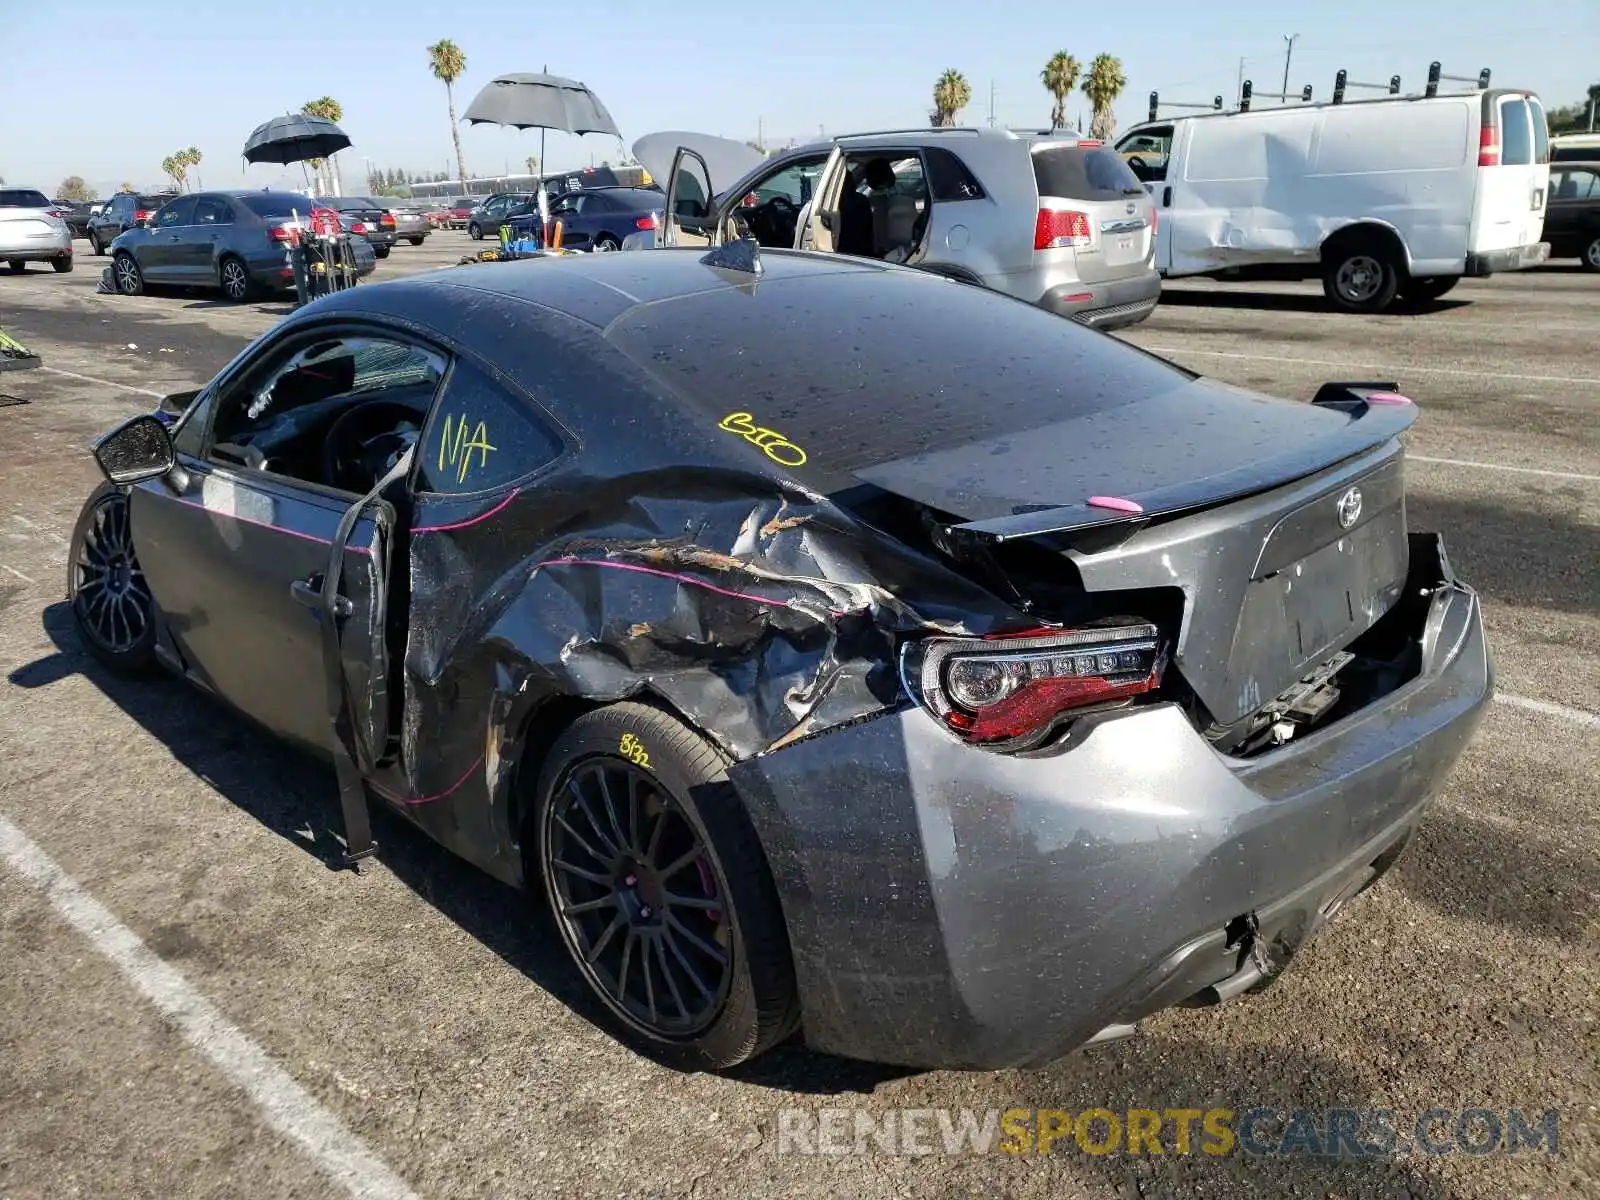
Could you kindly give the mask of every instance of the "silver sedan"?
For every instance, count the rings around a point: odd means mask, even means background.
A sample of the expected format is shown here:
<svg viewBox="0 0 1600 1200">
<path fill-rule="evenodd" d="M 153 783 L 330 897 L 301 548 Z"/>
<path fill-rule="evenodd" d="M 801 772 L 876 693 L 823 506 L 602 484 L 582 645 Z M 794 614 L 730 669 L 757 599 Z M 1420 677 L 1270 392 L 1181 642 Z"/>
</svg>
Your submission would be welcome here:
<svg viewBox="0 0 1600 1200">
<path fill-rule="evenodd" d="M 12 272 L 22 272 L 30 261 L 49 261 L 58 273 L 70 271 L 73 265 L 71 230 L 53 203 L 40 191 L 23 188 L 0 188 L 0 257 Z"/>
</svg>

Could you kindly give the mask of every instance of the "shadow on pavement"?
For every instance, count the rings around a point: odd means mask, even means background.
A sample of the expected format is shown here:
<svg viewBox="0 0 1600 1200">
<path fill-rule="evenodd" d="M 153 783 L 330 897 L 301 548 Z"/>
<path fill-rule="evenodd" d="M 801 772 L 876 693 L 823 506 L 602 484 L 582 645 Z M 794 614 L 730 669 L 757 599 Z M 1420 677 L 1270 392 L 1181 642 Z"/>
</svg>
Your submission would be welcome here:
<svg viewBox="0 0 1600 1200">
<path fill-rule="evenodd" d="M 283 745 L 226 706 L 173 679 L 131 680 L 108 671 L 89 654 L 79 639 L 66 601 L 45 608 L 41 621 L 57 652 L 13 670 L 8 681 L 21 689 L 41 688 L 73 675 L 83 675 L 170 751 L 177 761 L 259 823 L 333 869 L 340 865 L 342 848 L 334 770 Z M 576 1013 L 594 1023 L 597 1005 L 577 976 L 544 907 L 459 859 L 379 802 L 371 810 L 382 864 L 423 899 Z M 800 1093 L 863 1092 L 909 1071 L 852 1062 L 811 1052 L 794 1043 L 747 1067 L 738 1078 L 767 1088 Z"/>
<path fill-rule="evenodd" d="M 1238 291 L 1219 288 L 1175 288 L 1163 287 L 1157 312 L 1162 307 L 1184 307 L 1306 312 L 1334 316 L 1341 316 L 1321 294 L 1262 291 Z M 1465 300 L 1441 299 L 1418 304 L 1399 301 L 1387 312 L 1372 315 L 1380 317 L 1440 312 L 1469 306 L 1471 302 Z"/>
</svg>

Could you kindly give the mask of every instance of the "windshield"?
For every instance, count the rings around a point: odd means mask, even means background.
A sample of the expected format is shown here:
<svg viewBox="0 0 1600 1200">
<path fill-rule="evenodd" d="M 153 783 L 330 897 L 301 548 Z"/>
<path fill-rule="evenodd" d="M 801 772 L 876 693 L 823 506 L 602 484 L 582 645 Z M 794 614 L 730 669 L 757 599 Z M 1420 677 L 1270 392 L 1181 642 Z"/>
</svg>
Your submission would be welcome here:
<svg viewBox="0 0 1600 1200">
<path fill-rule="evenodd" d="M 0 189 L 0 207 L 43 208 L 52 206 L 50 200 L 41 192 L 36 190 L 15 188 L 11 189 Z"/>
</svg>

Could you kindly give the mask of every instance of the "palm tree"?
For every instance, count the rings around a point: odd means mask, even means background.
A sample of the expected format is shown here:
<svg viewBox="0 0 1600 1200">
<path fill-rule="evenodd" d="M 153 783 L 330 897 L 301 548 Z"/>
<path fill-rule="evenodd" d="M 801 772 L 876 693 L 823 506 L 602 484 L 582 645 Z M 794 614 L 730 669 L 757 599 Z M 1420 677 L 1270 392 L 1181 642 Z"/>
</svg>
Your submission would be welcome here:
<svg viewBox="0 0 1600 1200">
<path fill-rule="evenodd" d="M 1111 106 L 1127 83 L 1120 60 L 1111 54 L 1101 53 L 1095 57 L 1082 84 L 1082 91 L 1091 103 L 1093 111 L 1089 136 L 1102 140 L 1110 138 L 1115 129 L 1115 117 Z"/>
<path fill-rule="evenodd" d="M 939 78 L 933 91 L 934 111 L 931 122 L 937 127 L 954 127 L 956 115 L 971 101 L 971 87 L 963 75 L 954 68 L 945 70 Z"/>
<path fill-rule="evenodd" d="M 1053 96 L 1054 102 L 1051 112 L 1051 126 L 1052 131 L 1066 126 L 1066 99 L 1076 87 L 1080 74 L 1080 63 L 1064 49 L 1054 53 L 1041 72 L 1041 81 L 1046 90 Z"/>
<path fill-rule="evenodd" d="M 465 53 L 451 40 L 443 39 L 427 48 L 431 73 L 445 84 L 447 95 L 447 104 L 462 190 L 466 188 L 467 176 L 453 101 L 453 84 L 464 72 L 466 65 Z"/>
<path fill-rule="evenodd" d="M 186 164 L 179 159 L 178 155 L 174 154 L 163 159 L 160 165 L 165 174 L 170 178 L 179 190 L 183 190 L 185 177 L 187 170 Z"/>
<path fill-rule="evenodd" d="M 202 152 L 196 147 L 190 146 L 174 155 L 174 160 L 184 166 L 186 178 L 189 169 L 193 168 L 197 169 L 203 158 Z M 197 186 L 199 185 L 198 174 L 197 175 Z"/>
<path fill-rule="evenodd" d="M 539 159 L 535 156 L 529 156 L 524 160 L 528 175 L 537 175 L 539 167 Z"/>
<path fill-rule="evenodd" d="M 343 114 L 342 105 L 332 97 L 327 95 L 302 105 L 301 113 L 308 115 L 321 117 L 336 123 L 342 119 Z M 313 170 L 318 173 L 320 188 L 323 177 L 323 169 L 326 164 L 326 176 L 327 186 L 324 194 L 339 195 L 340 185 L 336 163 L 331 159 L 326 163 L 319 159 L 309 160 Z"/>
</svg>

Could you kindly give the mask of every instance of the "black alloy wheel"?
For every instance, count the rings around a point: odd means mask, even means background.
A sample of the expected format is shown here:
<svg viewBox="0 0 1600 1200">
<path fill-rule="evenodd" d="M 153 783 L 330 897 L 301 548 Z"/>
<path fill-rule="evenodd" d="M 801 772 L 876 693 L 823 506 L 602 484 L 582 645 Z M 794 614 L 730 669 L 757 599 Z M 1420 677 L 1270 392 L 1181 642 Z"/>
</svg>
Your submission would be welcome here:
<svg viewBox="0 0 1600 1200">
<path fill-rule="evenodd" d="M 127 673 L 141 673 L 153 665 L 156 629 L 153 597 L 136 556 L 131 535 L 130 512 L 127 493 L 108 483 L 97 489 L 86 504 L 75 529 L 69 553 L 68 593 L 74 622 L 91 652 L 105 664 Z"/>
</svg>

